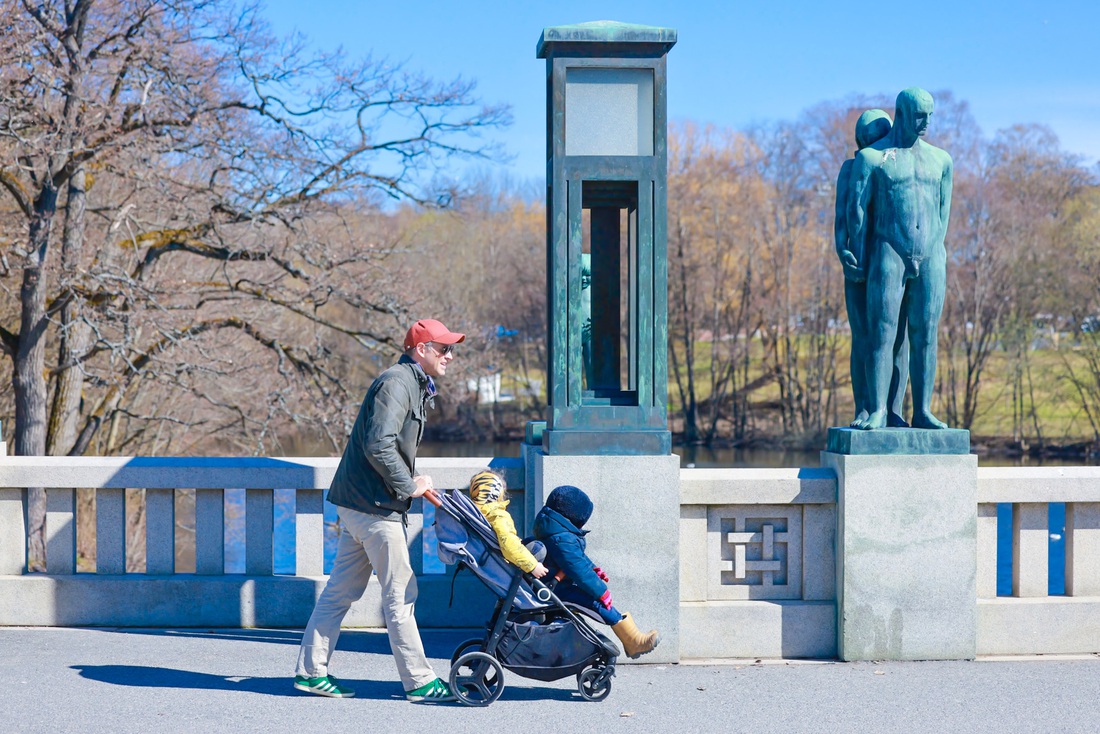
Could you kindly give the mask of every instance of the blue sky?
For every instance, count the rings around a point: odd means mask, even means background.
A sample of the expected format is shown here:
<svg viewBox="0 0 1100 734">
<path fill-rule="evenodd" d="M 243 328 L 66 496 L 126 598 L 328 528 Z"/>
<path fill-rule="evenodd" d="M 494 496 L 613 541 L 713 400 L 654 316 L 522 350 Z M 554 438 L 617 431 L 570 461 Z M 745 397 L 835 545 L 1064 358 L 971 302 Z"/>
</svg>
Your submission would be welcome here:
<svg viewBox="0 0 1100 734">
<path fill-rule="evenodd" d="M 266 16 L 277 34 L 302 32 L 321 48 L 343 47 L 349 54 L 391 58 L 443 80 L 459 75 L 477 80 L 481 99 L 512 104 L 515 124 L 499 136 L 513 159 L 503 169 L 517 179 L 539 179 L 544 175 L 545 99 L 545 61 L 535 58 L 535 46 L 543 27 L 595 20 L 613 20 L 676 28 L 680 39 L 669 55 L 669 117 L 734 127 L 775 119 L 793 119 L 813 104 L 859 94 L 889 94 L 909 86 L 948 90 L 967 102 L 986 136 L 1015 123 L 1046 123 L 1058 134 L 1064 149 L 1083 155 L 1090 165 L 1100 161 L 1100 57 L 1096 52 L 1100 2 L 1089 0 L 1035 2 L 1026 0 L 883 3 L 871 14 L 874 3 L 757 1 L 713 2 L 633 0 L 629 2 L 491 0 L 464 2 L 377 0 L 266 0 Z"/>
</svg>

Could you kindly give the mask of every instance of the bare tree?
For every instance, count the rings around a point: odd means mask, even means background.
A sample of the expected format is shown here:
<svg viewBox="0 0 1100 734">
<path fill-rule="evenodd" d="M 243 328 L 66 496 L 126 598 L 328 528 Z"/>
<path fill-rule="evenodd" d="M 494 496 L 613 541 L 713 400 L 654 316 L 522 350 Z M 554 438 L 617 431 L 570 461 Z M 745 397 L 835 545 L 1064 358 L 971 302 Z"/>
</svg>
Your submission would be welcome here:
<svg viewBox="0 0 1100 734">
<path fill-rule="evenodd" d="M 0 180 L 25 233 L 9 245 L 21 276 L 17 326 L 0 326 L 0 349 L 13 360 L 14 448 L 18 454 L 83 453 L 106 424 L 110 429 L 98 447 L 108 452 L 136 444 L 127 423 L 163 431 L 203 421 L 206 434 L 227 430 L 262 436 L 276 413 L 295 421 L 303 414 L 324 414 L 334 398 L 344 397 L 341 376 L 334 371 L 333 340 L 345 339 L 369 351 L 393 354 L 392 324 L 404 314 L 397 269 L 380 265 L 400 240 L 379 214 L 384 199 L 406 199 L 437 207 L 449 203 L 456 189 L 440 169 L 453 156 L 491 156 L 495 150 L 476 136 L 479 130 L 507 123 L 506 109 L 480 106 L 468 80 L 440 84 L 385 61 L 313 53 L 298 39 L 279 43 L 268 35 L 254 8 L 239 10 L 221 0 L 54 0 L 37 4 L 24 0 L 0 8 Z M 226 383 L 251 372 L 275 374 L 296 388 L 273 388 L 262 406 Z M 60 261 L 50 256 L 59 203 L 64 213 Z M 41 494 L 32 492 L 32 526 L 40 527 Z M 244 339 L 246 362 L 228 356 Z M 47 349 L 52 343 L 58 358 L 47 367 Z"/>
<path fill-rule="evenodd" d="M 669 315 L 671 372 L 679 398 L 685 441 L 711 443 L 719 438 L 719 425 L 728 430 L 728 438 L 738 443 L 747 439 L 749 430 L 749 394 L 769 382 L 754 374 L 758 366 L 750 363 L 751 343 L 760 326 L 761 311 L 756 297 L 758 245 L 749 214 L 760 209 L 765 191 L 753 173 L 752 161 L 760 153 L 741 134 L 686 124 L 674 128 L 670 137 Z"/>
<path fill-rule="evenodd" d="M 447 324 L 473 335 L 460 347 L 462 358 L 454 363 L 446 388 L 437 402 L 457 435 L 509 439 L 522 432 L 523 420 L 541 417 L 545 399 L 543 380 L 546 349 L 545 213 L 544 204 L 510 181 L 481 175 L 468 182 L 468 193 L 450 210 L 444 212 L 416 209 L 407 213 L 409 220 L 404 227 L 415 250 L 424 254 L 419 259 L 419 306 L 445 319 Z M 493 386 L 498 378 L 509 397 L 507 403 L 498 402 L 500 395 L 493 391 L 491 404 L 478 406 L 478 387 L 488 380 Z M 432 421 L 437 431 L 444 421 Z"/>
<path fill-rule="evenodd" d="M 969 429 L 980 414 L 983 381 L 991 356 L 1000 347 L 1008 356 L 1009 378 L 1003 388 L 1010 398 L 1013 440 L 1022 444 L 1026 433 L 1041 445 L 1043 432 L 1036 406 L 1031 360 L 1038 319 L 1056 322 L 1065 305 L 1054 285 L 1059 279 L 1057 273 L 1072 267 L 1066 249 L 1057 245 L 1065 208 L 1084 183 L 1084 173 L 1073 158 L 1061 151 L 1052 132 L 1039 126 L 1019 125 L 999 132 L 992 142 L 984 147 L 980 164 L 961 169 L 957 178 L 952 230 L 949 234 L 951 264 L 942 338 L 946 359 L 940 382 L 948 419 Z"/>
<path fill-rule="evenodd" d="M 770 191 L 766 208 L 755 224 L 762 243 L 763 297 L 768 305 L 761 331 L 765 360 L 770 364 L 779 388 L 778 406 L 782 433 L 786 437 L 820 438 L 836 414 L 837 372 L 842 284 L 832 246 L 830 228 L 833 205 L 833 173 L 825 174 L 825 167 L 813 161 L 826 154 L 809 130 L 820 122 L 808 113 L 798 124 L 781 123 L 753 130 L 752 139 L 766 154 L 759 159 L 758 172 Z"/>
</svg>

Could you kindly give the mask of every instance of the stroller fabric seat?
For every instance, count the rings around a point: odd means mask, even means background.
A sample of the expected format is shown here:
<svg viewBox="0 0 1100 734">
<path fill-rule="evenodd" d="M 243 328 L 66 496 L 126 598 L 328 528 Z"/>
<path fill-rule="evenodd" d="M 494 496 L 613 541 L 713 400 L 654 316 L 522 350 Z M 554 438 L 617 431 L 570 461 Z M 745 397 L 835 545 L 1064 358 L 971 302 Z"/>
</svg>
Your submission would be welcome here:
<svg viewBox="0 0 1100 734">
<path fill-rule="evenodd" d="M 521 573 L 519 569 L 508 563 L 503 557 L 494 531 L 480 511 L 466 495 L 458 490 L 448 490 L 443 494 L 445 505 L 436 515 L 435 525 L 438 556 L 443 563 L 450 565 L 462 562 L 496 595 L 501 598 L 506 597 L 515 575 Z M 524 581 L 520 586 L 513 606 L 520 610 L 535 610 L 546 606 L 538 601 L 529 585 Z"/>
</svg>

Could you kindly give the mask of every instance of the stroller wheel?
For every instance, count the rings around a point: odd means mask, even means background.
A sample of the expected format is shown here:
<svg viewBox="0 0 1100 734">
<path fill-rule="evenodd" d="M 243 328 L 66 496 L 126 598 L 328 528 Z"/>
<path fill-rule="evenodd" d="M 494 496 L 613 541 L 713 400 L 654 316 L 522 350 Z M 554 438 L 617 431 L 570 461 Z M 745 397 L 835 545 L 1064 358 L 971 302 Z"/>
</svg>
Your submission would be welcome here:
<svg viewBox="0 0 1100 734">
<path fill-rule="evenodd" d="M 499 662 L 491 655 L 477 650 L 462 655 L 452 664 L 449 680 L 450 688 L 459 701 L 465 705 L 478 707 L 487 706 L 499 698 L 504 689 L 503 670 Z"/>
<path fill-rule="evenodd" d="M 452 665 L 466 652 L 479 651 L 483 650 L 484 640 L 480 639 L 468 639 L 460 644 L 455 650 L 451 657 L 450 661 Z"/>
<path fill-rule="evenodd" d="M 586 700 L 596 702 L 604 700 L 611 692 L 611 678 L 614 673 L 614 668 L 601 668 L 591 667 L 577 674 L 578 690 L 581 696 Z"/>
</svg>

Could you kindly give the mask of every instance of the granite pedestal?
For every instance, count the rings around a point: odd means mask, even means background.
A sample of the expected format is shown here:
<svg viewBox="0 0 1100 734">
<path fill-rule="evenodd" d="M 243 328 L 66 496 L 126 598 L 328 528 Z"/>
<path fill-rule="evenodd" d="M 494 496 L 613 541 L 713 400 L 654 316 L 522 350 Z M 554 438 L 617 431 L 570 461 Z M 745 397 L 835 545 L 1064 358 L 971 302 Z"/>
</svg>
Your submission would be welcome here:
<svg viewBox="0 0 1100 734">
<path fill-rule="evenodd" d="M 837 517 L 837 592 L 838 656 L 843 660 L 879 660 L 970 659 L 976 656 L 977 625 L 976 564 L 977 542 L 977 458 L 969 453 L 969 432 L 958 430 L 886 429 L 863 431 L 833 428 L 829 430 L 828 451 L 822 452 L 822 465 L 834 469 L 838 482 Z"/>
<path fill-rule="evenodd" d="M 658 629 L 662 641 L 655 651 L 638 658 L 639 663 L 670 663 L 679 661 L 679 624 L 680 602 L 679 565 L 680 509 L 679 460 L 678 456 L 597 456 L 551 455 L 539 450 L 534 455 L 535 471 L 534 506 L 541 509 L 547 495 L 557 486 L 568 484 L 582 488 L 594 502 L 594 512 L 587 525 L 587 554 L 610 575 L 610 587 L 615 607 L 632 615 L 641 630 Z M 619 663 L 632 662 L 623 655 Z"/>
</svg>

